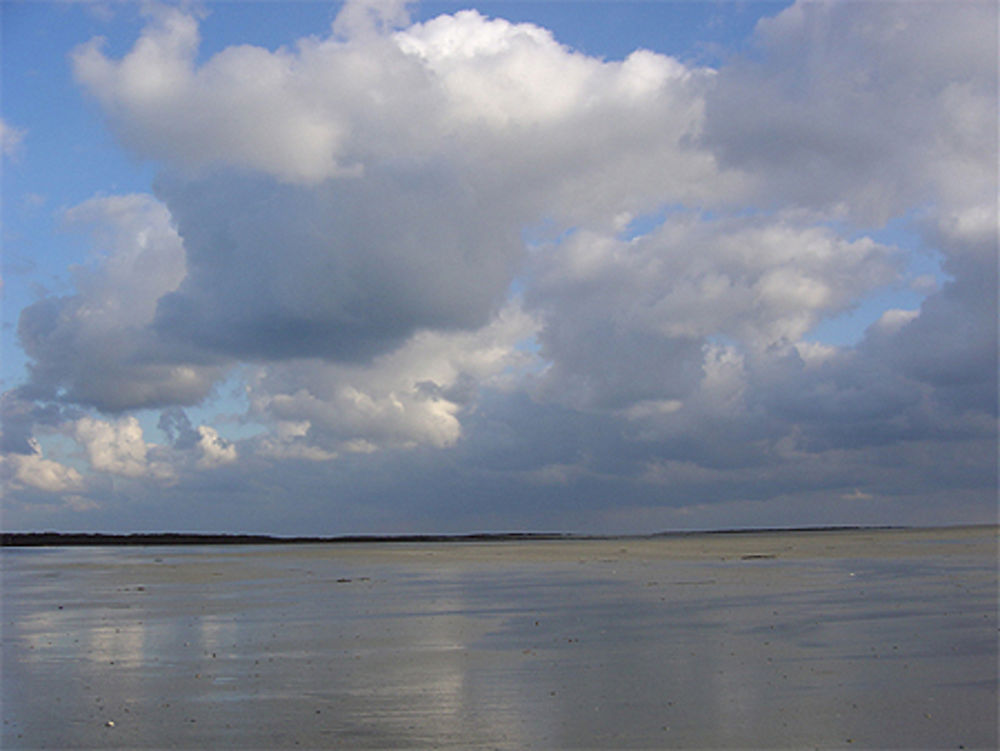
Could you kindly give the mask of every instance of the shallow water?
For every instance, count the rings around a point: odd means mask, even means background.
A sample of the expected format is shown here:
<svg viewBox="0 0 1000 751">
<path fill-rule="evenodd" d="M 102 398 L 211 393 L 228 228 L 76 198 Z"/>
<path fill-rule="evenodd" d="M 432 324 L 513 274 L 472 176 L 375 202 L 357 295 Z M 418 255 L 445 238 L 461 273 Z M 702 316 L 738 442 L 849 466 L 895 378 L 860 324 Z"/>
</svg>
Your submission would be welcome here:
<svg viewBox="0 0 1000 751">
<path fill-rule="evenodd" d="M 298 546 L 3 549 L 2 748 L 97 748 L 435 748 L 895 747 L 992 748 L 997 747 L 997 535 L 995 527 L 942 530 L 712 535 L 644 540 Z"/>
</svg>

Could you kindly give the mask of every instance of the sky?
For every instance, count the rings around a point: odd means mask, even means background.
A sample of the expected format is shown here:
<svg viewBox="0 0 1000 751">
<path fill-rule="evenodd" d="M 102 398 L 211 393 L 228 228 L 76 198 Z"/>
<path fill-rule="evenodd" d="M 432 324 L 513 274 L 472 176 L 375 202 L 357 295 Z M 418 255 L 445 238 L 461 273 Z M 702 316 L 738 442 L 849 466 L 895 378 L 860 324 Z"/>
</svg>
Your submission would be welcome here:
<svg viewBox="0 0 1000 751">
<path fill-rule="evenodd" d="M 532 530 L 603 533 L 856 524 L 931 525 L 997 521 L 997 5 L 992 2 L 345 2 L 4 2 L 2 15 L 2 516 L 4 530 L 249 532 L 329 535 Z"/>
</svg>

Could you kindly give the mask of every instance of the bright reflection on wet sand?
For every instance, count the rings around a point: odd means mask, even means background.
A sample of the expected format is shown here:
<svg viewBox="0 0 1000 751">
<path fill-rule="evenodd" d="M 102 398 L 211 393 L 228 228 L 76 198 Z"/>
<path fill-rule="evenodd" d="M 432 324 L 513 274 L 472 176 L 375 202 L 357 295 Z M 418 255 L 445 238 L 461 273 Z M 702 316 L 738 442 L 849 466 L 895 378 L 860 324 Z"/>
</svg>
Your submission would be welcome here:
<svg viewBox="0 0 1000 751">
<path fill-rule="evenodd" d="M 879 747 L 995 748 L 997 744 L 997 530 L 986 527 L 942 530 L 709 535 L 641 540 L 251 547 L 169 547 L 3 550 L 3 748 L 275 748 L 452 748 Z"/>
</svg>

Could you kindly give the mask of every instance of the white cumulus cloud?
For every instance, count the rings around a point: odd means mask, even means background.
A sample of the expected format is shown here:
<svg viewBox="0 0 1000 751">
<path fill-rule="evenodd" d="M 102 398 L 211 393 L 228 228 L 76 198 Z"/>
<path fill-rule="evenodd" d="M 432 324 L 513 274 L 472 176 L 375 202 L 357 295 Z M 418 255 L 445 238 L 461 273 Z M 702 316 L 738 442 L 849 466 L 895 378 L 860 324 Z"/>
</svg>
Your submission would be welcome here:
<svg viewBox="0 0 1000 751">
<path fill-rule="evenodd" d="M 260 369 L 249 390 L 252 412 L 260 419 L 277 424 L 276 434 L 262 443 L 262 452 L 272 456 L 284 453 L 310 459 L 332 458 L 340 452 L 366 452 L 372 449 L 426 445 L 442 448 L 454 445 L 462 435 L 460 413 L 474 402 L 478 388 L 505 388 L 517 381 L 518 375 L 535 362 L 535 356 L 521 347 L 537 331 L 537 322 L 512 302 L 486 328 L 470 333 L 419 332 L 397 351 L 379 357 L 364 365 L 339 365 L 316 360 L 274 364 Z"/>
<path fill-rule="evenodd" d="M 74 468 L 43 457 L 41 449 L 37 441 L 32 440 L 33 454 L 17 454 L 13 453 L 0 457 L 0 461 L 13 484 L 18 484 L 51 493 L 65 493 L 82 490 L 85 482 L 80 472 Z"/>
<path fill-rule="evenodd" d="M 168 464 L 152 459 L 148 456 L 150 445 L 145 442 L 142 428 L 137 419 L 130 416 L 111 422 L 89 417 L 80 418 L 74 425 L 73 434 L 78 443 L 84 448 L 93 470 L 130 478 L 149 477 L 163 480 L 172 479 L 174 472 Z"/>
<path fill-rule="evenodd" d="M 217 430 L 209 426 L 202 425 L 197 428 L 199 439 L 197 445 L 201 452 L 201 456 L 196 463 L 201 468 L 208 469 L 235 462 L 239 458 L 236 446 L 220 436 Z"/>
</svg>

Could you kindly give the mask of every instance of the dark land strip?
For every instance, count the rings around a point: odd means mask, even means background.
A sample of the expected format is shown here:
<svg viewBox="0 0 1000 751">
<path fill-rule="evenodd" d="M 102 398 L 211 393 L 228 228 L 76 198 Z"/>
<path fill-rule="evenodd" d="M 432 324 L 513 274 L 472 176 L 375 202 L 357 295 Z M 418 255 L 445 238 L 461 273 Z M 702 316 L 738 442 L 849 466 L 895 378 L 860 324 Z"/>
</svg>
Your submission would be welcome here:
<svg viewBox="0 0 1000 751">
<path fill-rule="evenodd" d="M 0 532 L 0 547 L 95 546 L 226 545 L 272 545 L 362 543 L 435 543 L 632 539 L 646 539 L 725 534 L 729 535 L 784 532 L 834 532 L 903 529 L 891 526 L 824 526 L 820 527 L 763 528 L 685 531 L 671 531 L 633 535 L 608 535 L 541 532 L 509 532 L 487 533 L 317 536 L 280 536 L 257 534 L 184 533 L 176 532 L 152 533 L 120 533 L 38 532 Z"/>
</svg>

